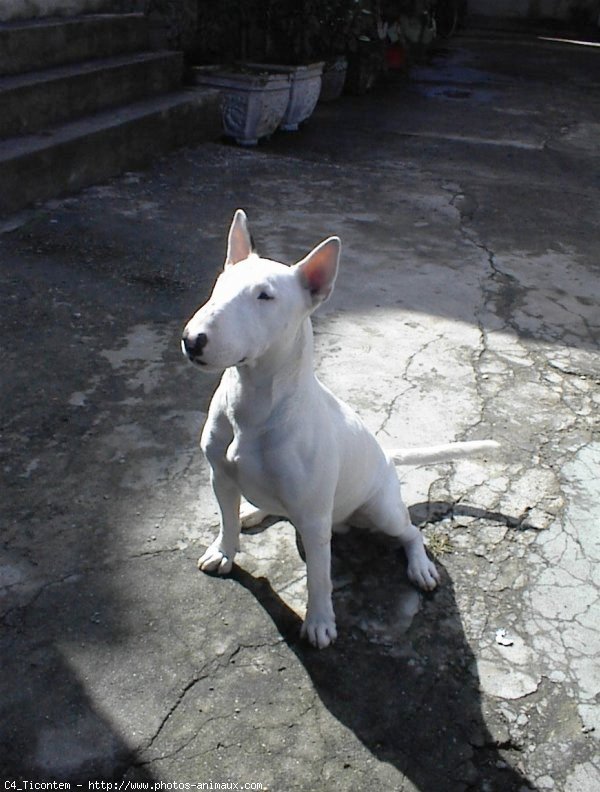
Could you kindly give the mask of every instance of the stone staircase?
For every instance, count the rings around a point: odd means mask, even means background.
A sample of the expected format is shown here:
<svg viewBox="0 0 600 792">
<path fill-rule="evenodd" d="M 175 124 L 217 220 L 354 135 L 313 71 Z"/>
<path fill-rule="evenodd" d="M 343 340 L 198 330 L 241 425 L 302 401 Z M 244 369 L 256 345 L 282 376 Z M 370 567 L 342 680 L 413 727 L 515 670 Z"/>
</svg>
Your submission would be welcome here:
<svg viewBox="0 0 600 792">
<path fill-rule="evenodd" d="M 146 17 L 140 12 L 85 14 L 81 16 L 0 22 L 0 215 L 7 215 L 38 201 L 64 195 L 127 170 L 142 168 L 155 157 L 174 148 L 217 138 L 221 132 L 219 97 L 214 90 L 182 87 L 183 54 L 158 47 Z"/>
</svg>

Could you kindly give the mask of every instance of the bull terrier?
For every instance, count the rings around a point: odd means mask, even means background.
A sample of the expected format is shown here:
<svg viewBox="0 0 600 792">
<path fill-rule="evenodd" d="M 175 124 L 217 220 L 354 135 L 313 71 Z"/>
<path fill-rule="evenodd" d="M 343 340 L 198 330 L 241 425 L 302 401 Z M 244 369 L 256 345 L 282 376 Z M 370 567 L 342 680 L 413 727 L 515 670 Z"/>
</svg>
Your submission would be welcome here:
<svg viewBox="0 0 600 792">
<path fill-rule="evenodd" d="M 292 267 L 255 254 L 244 211 L 237 209 L 229 231 L 225 264 L 208 301 L 194 314 L 185 327 L 181 341 L 184 354 L 204 372 L 224 372 L 211 402 L 200 442 L 211 468 L 211 482 L 220 511 L 220 533 L 197 563 L 202 571 L 223 574 L 230 572 L 238 547 L 241 527 L 259 524 L 268 514 L 288 518 L 299 533 L 305 550 L 308 602 L 301 634 L 319 649 L 333 643 L 337 634 L 332 598 L 331 568 L 331 527 L 345 523 L 376 528 L 401 541 L 408 560 L 408 577 L 419 588 L 432 591 L 440 581 L 437 569 L 427 555 L 421 535 L 402 500 L 395 465 L 443 461 L 483 453 L 498 447 L 494 441 L 477 441 L 386 453 L 353 410 L 319 382 L 314 370 L 311 313 L 331 295 L 338 271 L 341 246 L 339 237 L 329 237 Z M 241 495 L 248 503 L 240 518 Z"/>
</svg>

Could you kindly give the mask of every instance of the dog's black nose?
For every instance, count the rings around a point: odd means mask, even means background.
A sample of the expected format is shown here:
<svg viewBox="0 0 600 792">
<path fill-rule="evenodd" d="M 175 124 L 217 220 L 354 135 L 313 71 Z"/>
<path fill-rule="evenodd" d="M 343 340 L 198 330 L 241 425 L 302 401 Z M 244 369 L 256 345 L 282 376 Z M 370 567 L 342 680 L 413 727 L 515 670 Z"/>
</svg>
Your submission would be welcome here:
<svg viewBox="0 0 600 792">
<path fill-rule="evenodd" d="M 206 333 L 200 333 L 197 335 L 192 337 L 184 335 L 183 338 L 183 343 L 185 351 L 190 358 L 196 358 L 201 356 L 204 348 L 208 341 Z"/>
</svg>

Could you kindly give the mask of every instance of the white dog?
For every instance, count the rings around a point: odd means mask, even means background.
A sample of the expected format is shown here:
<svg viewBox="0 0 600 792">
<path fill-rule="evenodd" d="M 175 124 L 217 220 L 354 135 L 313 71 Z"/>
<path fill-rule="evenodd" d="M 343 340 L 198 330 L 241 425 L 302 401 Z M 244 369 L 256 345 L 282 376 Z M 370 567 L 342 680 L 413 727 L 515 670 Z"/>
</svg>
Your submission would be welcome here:
<svg viewBox="0 0 600 792">
<path fill-rule="evenodd" d="M 426 553 L 421 535 L 411 521 L 402 499 L 394 464 L 439 461 L 489 451 L 498 445 L 492 441 L 472 442 L 386 454 L 358 416 L 319 382 L 314 372 L 311 314 L 331 294 L 337 274 L 341 245 L 337 236 L 324 241 L 296 265 L 290 267 L 258 256 L 253 250 L 245 213 L 236 211 L 229 233 L 225 266 L 207 303 L 190 319 L 183 332 L 182 349 L 188 358 L 206 372 L 225 371 L 211 402 L 200 444 L 212 468 L 212 485 L 222 514 L 219 535 L 198 562 L 200 570 L 228 574 L 239 547 L 241 493 L 254 507 L 243 518 L 244 525 L 256 525 L 270 514 L 288 518 L 299 532 L 306 552 L 308 603 L 302 632 L 314 646 L 327 647 L 337 636 L 332 600 L 330 539 L 333 525 L 346 522 L 371 526 L 401 540 L 407 556 L 409 579 L 424 590 L 434 590 L 440 576 Z"/>
</svg>

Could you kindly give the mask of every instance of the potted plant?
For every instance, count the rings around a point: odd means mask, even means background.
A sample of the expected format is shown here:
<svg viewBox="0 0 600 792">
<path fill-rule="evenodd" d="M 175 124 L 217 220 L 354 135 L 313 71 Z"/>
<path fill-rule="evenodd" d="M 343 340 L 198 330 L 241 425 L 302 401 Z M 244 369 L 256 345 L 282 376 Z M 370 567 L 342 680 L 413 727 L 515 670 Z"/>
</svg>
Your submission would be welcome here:
<svg viewBox="0 0 600 792">
<path fill-rule="evenodd" d="M 199 1 L 198 30 L 194 62 L 211 64 L 191 67 L 192 81 L 196 84 L 217 87 L 222 91 L 222 109 L 224 132 L 242 145 L 254 145 L 262 137 L 268 136 L 278 128 L 294 130 L 313 113 L 320 91 L 323 61 L 306 62 L 302 55 L 306 54 L 304 21 L 308 19 L 304 13 L 307 2 L 300 4 L 300 13 L 292 0 L 247 0 L 243 3 Z"/>
<path fill-rule="evenodd" d="M 267 0 L 264 7 L 264 29 L 263 48 L 260 59 L 255 63 L 248 63 L 249 67 L 261 70 L 268 69 L 276 73 L 289 75 L 291 82 L 289 103 L 281 123 L 280 128 L 286 131 L 293 131 L 313 113 L 320 94 L 324 62 L 316 45 L 321 25 L 322 7 L 327 4 L 325 0 Z"/>
<path fill-rule="evenodd" d="M 207 0 L 198 0 L 198 24 L 190 74 L 191 83 L 219 89 L 221 93 L 222 123 L 225 135 L 246 146 L 256 145 L 260 139 L 270 136 L 282 123 L 290 98 L 291 78 L 286 74 L 274 71 L 265 66 L 258 68 L 246 66 L 244 62 L 261 51 L 266 3 L 259 0 L 247 0 L 243 3 L 222 0 L 218 3 Z"/>
<path fill-rule="evenodd" d="M 348 58 L 344 55 L 340 54 L 326 61 L 323 70 L 321 88 L 321 92 L 319 98 L 319 102 L 329 102 L 337 100 L 343 93 L 346 81 L 348 65 Z"/>
<path fill-rule="evenodd" d="M 348 69 L 346 83 L 346 92 L 358 95 L 368 92 L 372 88 L 384 66 L 384 58 L 385 48 L 383 42 L 385 31 L 383 24 L 378 0 L 349 0 L 347 7 L 347 35 Z"/>
<path fill-rule="evenodd" d="M 319 101 L 324 102 L 334 101 L 340 97 L 344 89 L 348 64 L 346 53 L 346 43 L 348 31 L 347 22 L 348 18 L 347 9 L 349 0 L 323 0 L 319 5 L 320 14 L 314 37 L 314 46 L 324 60 L 321 89 Z"/>
</svg>

